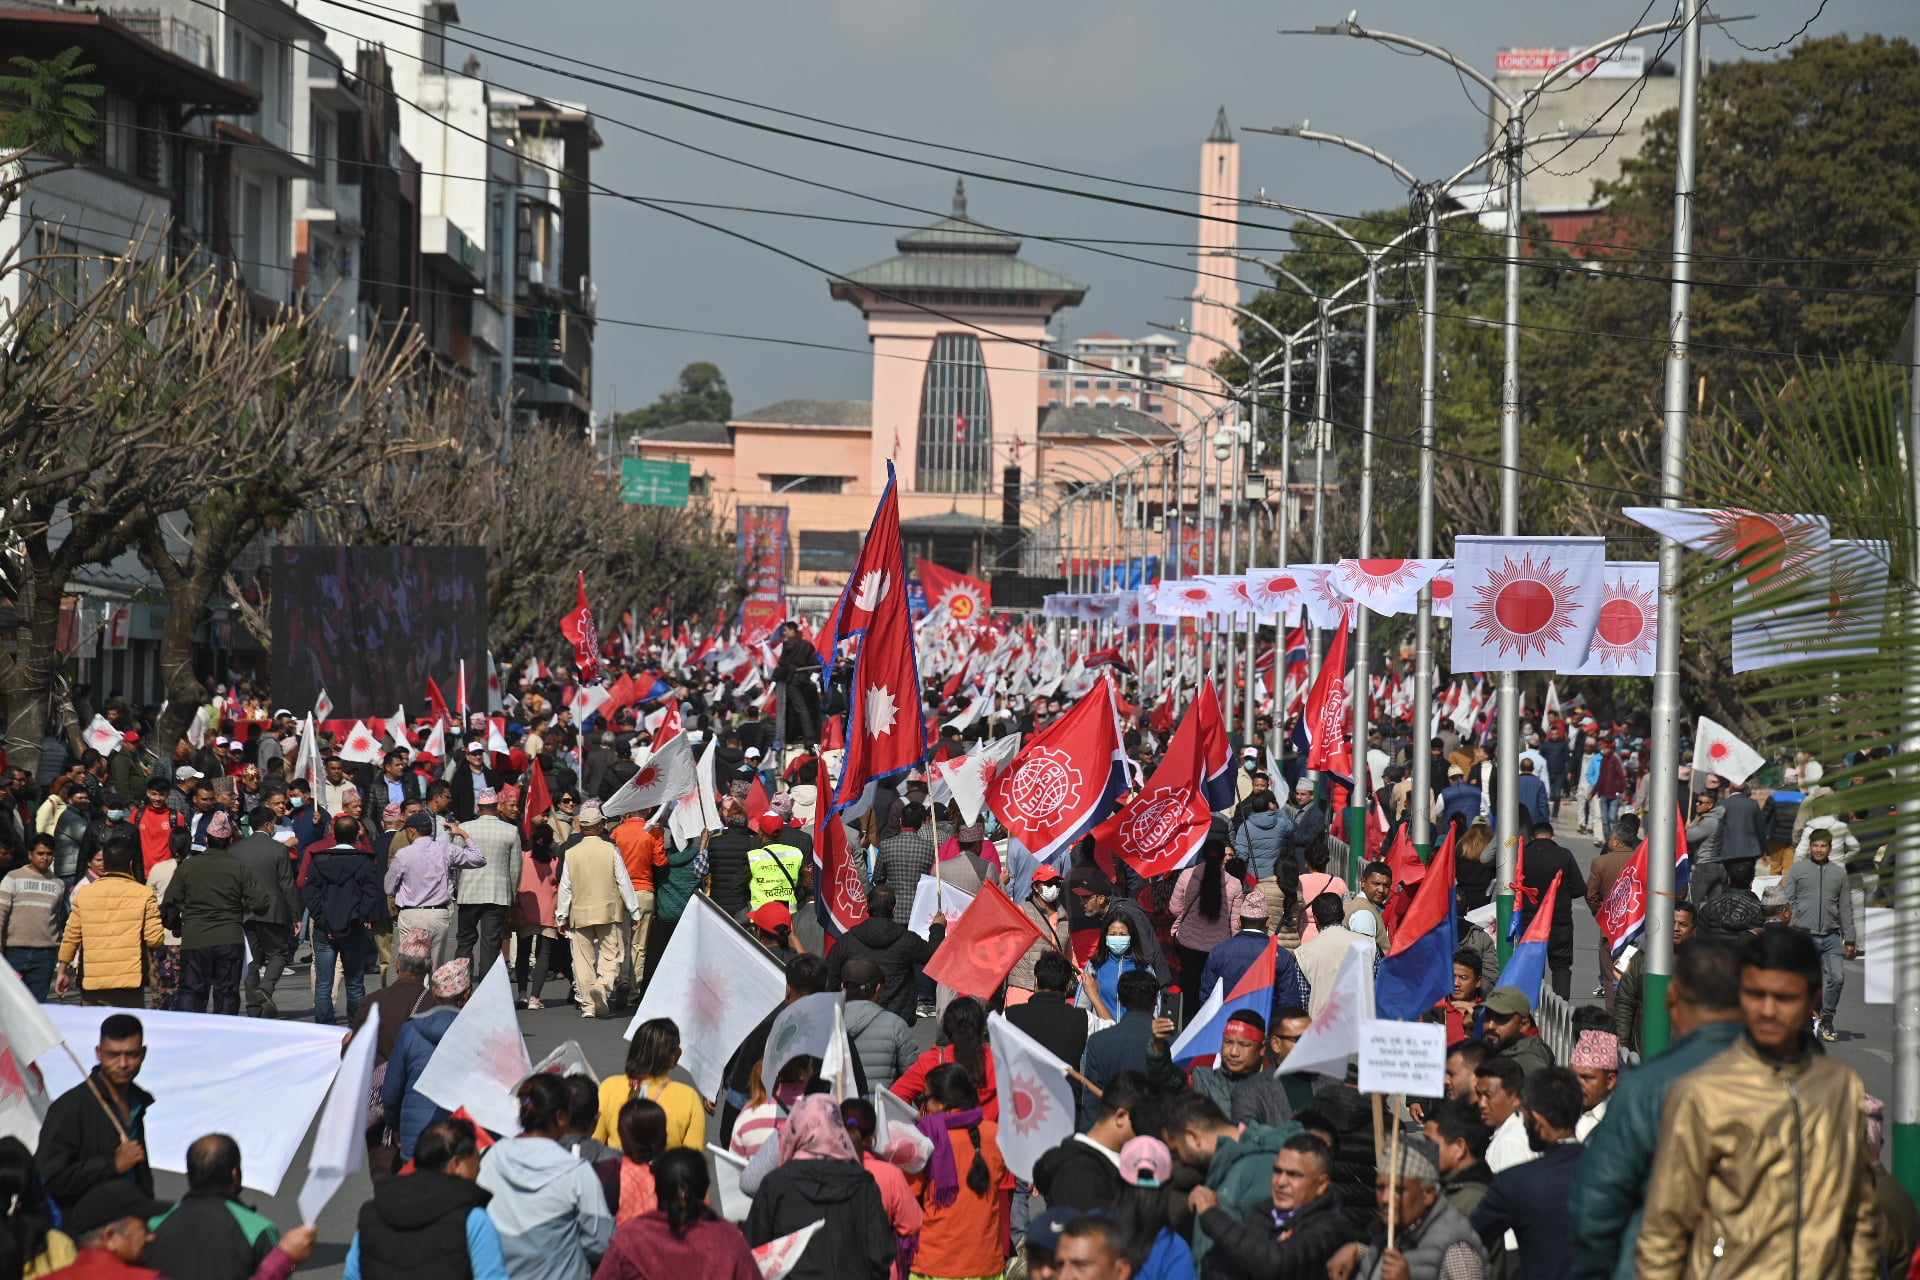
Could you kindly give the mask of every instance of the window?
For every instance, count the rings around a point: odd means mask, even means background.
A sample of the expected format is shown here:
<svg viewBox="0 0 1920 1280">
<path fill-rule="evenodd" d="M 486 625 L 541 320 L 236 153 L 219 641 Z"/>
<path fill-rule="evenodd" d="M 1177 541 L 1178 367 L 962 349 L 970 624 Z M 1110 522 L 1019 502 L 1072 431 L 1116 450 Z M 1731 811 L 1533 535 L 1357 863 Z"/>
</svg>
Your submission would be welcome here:
<svg viewBox="0 0 1920 1280">
<path fill-rule="evenodd" d="M 689 493 L 693 496 L 705 496 L 709 494 L 711 485 L 711 475 L 706 473 L 698 473 L 689 476 Z"/>
<path fill-rule="evenodd" d="M 335 124 L 333 118 L 315 111 L 311 125 L 310 159 L 317 173 L 313 182 L 314 192 L 313 203 L 330 203 L 329 193 L 334 167 L 334 142 Z"/>
<path fill-rule="evenodd" d="M 987 488 L 992 436 L 991 401 L 980 343 L 972 333 L 938 335 L 924 375 L 917 438 L 917 489 L 922 492 L 953 493 L 979 493 Z"/>
<path fill-rule="evenodd" d="M 1082 378 L 1076 378 L 1073 383 L 1074 390 L 1085 390 L 1089 389 L 1090 384 L 1088 379 Z"/>
<path fill-rule="evenodd" d="M 267 255 L 265 251 L 265 193 L 257 183 L 245 182 L 242 189 L 240 263 L 243 276 L 257 290 L 264 291 L 262 283 Z"/>
<path fill-rule="evenodd" d="M 136 128 L 136 110 L 133 103 L 114 94 L 107 94 L 102 101 L 100 110 L 99 145 L 100 160 L 106 167 L 122 173 L 133 174 L 137 168 L 138 135 Z"/>
<path fill-rule="evenodd" d="M 773 493 L 800 493 L 839 494 L 843 492 L 845 478 L 838 476 L 776 474 L 766 476 Z"/>
<path fill-rule="evenodd" d="M 859 531 L 838 532 L 800 530 L 798 536 L 798 569 L 802 571 L 837 572 L 844 574 L 851 571 L 857 559 L 864 534 Z"/>
<path fill-rule="evenodd" d="M 293 91 L 293 49 L 290 43 L 284 43 L 278 46 L 276 101 L 276 116 L 279 123 L 285 125 L 289 123 L 289 112 Z"/>
</svg>

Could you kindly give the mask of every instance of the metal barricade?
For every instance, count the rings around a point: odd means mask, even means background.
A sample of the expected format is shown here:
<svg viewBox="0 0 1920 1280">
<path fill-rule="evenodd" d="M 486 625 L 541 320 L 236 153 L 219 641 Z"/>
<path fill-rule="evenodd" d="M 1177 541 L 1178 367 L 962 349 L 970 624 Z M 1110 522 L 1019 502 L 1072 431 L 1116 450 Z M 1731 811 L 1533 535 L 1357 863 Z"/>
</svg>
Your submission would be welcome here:
<svg viewBox="0 0 1920 1280">
<path fill-rule="evenodd" d="M 1542 1039 L 1552 1053 L 1555 1061 L 1562 1064 L 1569 1061 L 1576 1039 L 1573 1029 L 1573 1010 L 1571 1004 L 1557 995 L 1551 988 L 1543 985 L 1539 1001 L 1535 1011 L 1535 1019 Z"/>
</svg>

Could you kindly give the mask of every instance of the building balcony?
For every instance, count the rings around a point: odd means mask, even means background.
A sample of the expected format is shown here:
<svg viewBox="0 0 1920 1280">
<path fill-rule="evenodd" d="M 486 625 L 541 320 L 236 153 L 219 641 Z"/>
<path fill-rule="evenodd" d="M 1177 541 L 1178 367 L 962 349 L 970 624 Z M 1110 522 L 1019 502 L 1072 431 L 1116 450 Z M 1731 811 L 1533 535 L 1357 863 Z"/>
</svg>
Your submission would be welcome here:
<svg viewBox="0 0 1920 1280">
<path fill-rule="evenodd" d="M 473 289 L 483 289 L 486 283 L 486 264 L 484 250 L 475 243 L 451 220 L 441 214 L 421 219 L 421 256 L 434 260 L 430 265 Z"/>
<path fill-rule="evenodd" d="M 317 179 L 307 184 L 307 203 L 303 216 L 309 222 L 329 224 L 336 235 L 357 238 L 363 234 L 362 217 L 362 190 L 357 184 L 332 183 Z"/>
<path fill-rule="evenodd" d="M 195 25 L 157 10 L 115 8 L 110 11 L 116 20 L 151 43 L 205 70 L 215 70 L 214 42 L 212 36 Z"/>
</svg>

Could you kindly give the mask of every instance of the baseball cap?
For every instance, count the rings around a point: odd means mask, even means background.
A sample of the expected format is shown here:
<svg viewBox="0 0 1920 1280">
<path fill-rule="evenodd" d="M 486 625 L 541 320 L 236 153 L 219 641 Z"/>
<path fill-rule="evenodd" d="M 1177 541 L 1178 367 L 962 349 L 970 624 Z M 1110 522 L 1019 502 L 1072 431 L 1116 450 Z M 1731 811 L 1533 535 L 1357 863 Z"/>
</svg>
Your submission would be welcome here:
<svg viewBox="0 0 1920 1280">
<path fill-rule="evenodd" d="M 1484 1001 L 1486 1012 L 1491 1016 L 1506 1018 L 1531 1013 L 1533 1006 L 1523 991 L 1513 986 L 1496 987 Z"/>
<path fill-rule="evenodd" d="M 770 811 L 761 815 L 753 821 L 755 829 L 764 837 L 770 838 L 780 833 L 784 828 L 784 823 L 780 815 Z"/>
<path fill-rule="evenodd" d="M 1066 1227 L 1084 1214 L 1082 1210 L 1069 1208 L 1052 1208 L 1029 1221 L 1023 1248 L 1048 1253 L 1055 1252 Z"/>
<path fill-rule="evenodd" d="M 747 747 L 744 752 L 744 758 L 751 760 L 757 760 L 761 758 L 762 753 L 758 747 Z"/>
<path fill-rule="evenodd" d="M 580 806 L 577 817 L 578 825 L 583 826 L 593 826 L 601 824 L 605 818 L 599 802 L 593 800 L 589 800 Z"/>
<path fill-rule="evenodd" d="M 1060 880 L 1060 873 L 1057 868 L 1049 864 L 1043 864 L 1035 868 L 1031 878 L 1032 883 L 1037 884 Z"/>
<path fill-rule="evenodd" d="M 186 766 L 175 771 L 175 777 L 177 781 L 189 781 L 202 779 L 205 775 L 190 766 Z"/>
<path fill-rule="evenodd" d="M 485 749 L 485 744 L 477 738 L 468 741 L 465 747 L 465 751 L 469 754 L 483 752 Z"/>
<path fill-rule="evenodd" d="M 747 915 L 748 920 L 763 930 L 771 933 L 782 927 L 790 927 L 792 923 L 792 912 L 783 901 L 769 901 Z"/>
<path fill-rule="evenodd" d="M 62 1225 L 76 1240 L 126 1219 L 148 1220 L 167 1212 L 170 1206 L 145 1194 L 131 1182 L 116 1177 L 89 1190 L 67 1215 Z"/>
<path fill-rule="evenodd" d="M 1124 1180 L 1134 1186 L 1157 1187 L 1165 1184 L 1170 1178 L 1172 1170 L 1171 1151 L 1161 1139 L 1141 1134 L 1124 1143 L 1119 1153 L 1120 1170 Z"/>
</svg>

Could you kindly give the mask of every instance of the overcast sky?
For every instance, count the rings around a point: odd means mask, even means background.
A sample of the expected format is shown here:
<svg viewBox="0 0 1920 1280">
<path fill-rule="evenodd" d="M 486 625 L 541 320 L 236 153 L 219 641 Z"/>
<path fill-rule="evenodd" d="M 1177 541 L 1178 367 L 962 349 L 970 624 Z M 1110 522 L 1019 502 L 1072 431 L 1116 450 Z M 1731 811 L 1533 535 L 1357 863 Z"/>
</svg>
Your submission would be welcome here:
<svg viewBox="0 0 1920 1280">
<path fill-rule="evenodd" d="M 688 5 L 611 0 L 460 0 L 468 28 L 646 76 L 858 126 L 1126 179 L 1192 189 L 1198 182 L 1198 148 L 1223 103 L 1235 127 L 1300 121 L 1369 141 L 1424 175 L 1452 171 L 1476 153 L 1484 134 L 1483 95 L 1469 95 L 1440 63 L 1399 56 L 1369 41 L 1279 36 L 1275 28 L 1341 20 L 1349 0 L 1179 3 L 934 3 L 929 0 L 702 0 Z M 767 250 L 614 198 L 596 200 L 593 233 L 601 319 L 596 349 L 596 408 L 602 412 L 650 402 L 689 360 L 711 359 L 726 371 L 739 413 L 787 396 L 869 398 L 871 371 L 859 312 L 829 298 L 823 275 Z M 655 91 L 932 163 L 929 168 L 781 138 L 484 55 L 482 75 L 499 84 L 583 102 L 600 117 L 593 178 L 622 193 L 916 224 L 933 220 L 859 198 L 868 195 L 944 215 L 951 202 L 953 164 L 1192 208 L 1194 198 L 1127 189 L 855 135 L 664 89 Z M 1535 0 L 1524 6 L 1484 0 L 1374 0 L 1359 11 L 1364 24 L 1441 42 L 1488 71 L 1499 46 L 1586 44 L 1639 22 L 1643 5 L 1619 0 Z M 1184 247 L 1122 249 L 1175 266 L 1171 271 L 1029 239 L 1024 256 L 1088 284 L 1087 301 L 1063 317 L 1069 335 L 1109 328 L 1132 334 L 1183 316 L 1191 279 Z M 1404 196 L 1386 171 L 1348 153 L 1242 133 L 1242 188 L 1325 210 L 1357 212 Z M 1194 220 L 969 179 L 970 212 L 982 221 L 1029 234 L 1191 242 Z M 896 229 L 693 209 L 688 211 L 842 272 L 891 256 Z M 1881 33 L 1920 40 L 1920 5 L 1913 0 L 1830 0 L 1809 35 Z M 1761 14 L 1736 29 L 1749 46 L 1785 39 L 1819 0 L 1771 0 L 1729 7 Z M 622 327 L 609 320 L 630 320 L 803 339 L 860 348 L 850 355 Z M 861 194 L 845 196 L 758 172 L 637 133 L 617 122 Z M 1708 58 L 1752 57 L 1709 30 Z M 1242 229 L 1242 245 L 1284 245 L 1281 234 Z M 302 5 L 325 23 L 324 5 Z"/>
</svg>

